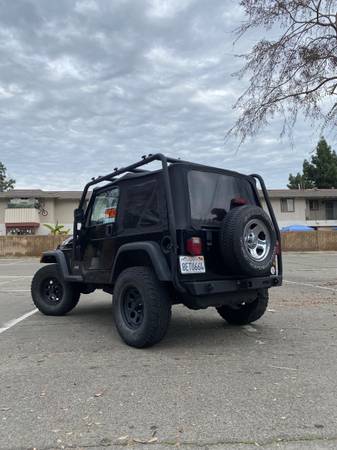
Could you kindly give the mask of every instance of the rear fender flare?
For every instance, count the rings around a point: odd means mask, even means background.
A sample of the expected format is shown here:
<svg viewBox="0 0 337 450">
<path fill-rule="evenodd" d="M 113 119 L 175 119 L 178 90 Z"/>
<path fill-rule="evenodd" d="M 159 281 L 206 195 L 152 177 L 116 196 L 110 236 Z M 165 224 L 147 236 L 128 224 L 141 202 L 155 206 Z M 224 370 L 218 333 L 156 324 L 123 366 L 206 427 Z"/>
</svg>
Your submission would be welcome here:
<svg viewBox="0 0 337 450">
<path fill-rule="evenodd" d="M 113 266 L 111 276 L 111 282 L 114 283 L 116 279 L 119 274 L 119 264 L 121 261 L 121 257 L 126 256 L 126 253 L 129 253 L 131 258 L 133 252 L 144 252 L 148 257 L 150 259 L 151 265 L 159 280 L 162 281 L 172 281 L 171 271 L 170 270 L 166 260 L 158 243 L 153 241 L 148 241 L 144 242 L 136 242 L 124 244 L 118 249 Z"/>
</svg>

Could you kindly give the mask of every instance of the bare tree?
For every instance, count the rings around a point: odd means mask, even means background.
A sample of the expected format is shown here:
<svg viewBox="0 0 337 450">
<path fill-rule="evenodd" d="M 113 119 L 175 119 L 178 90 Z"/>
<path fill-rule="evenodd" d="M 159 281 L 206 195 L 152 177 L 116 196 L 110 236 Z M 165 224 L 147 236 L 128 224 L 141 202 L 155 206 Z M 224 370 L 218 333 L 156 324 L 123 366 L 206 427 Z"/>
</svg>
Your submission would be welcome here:
<svg viewBox="0 0 337 450">
<path fill-rule="evenodd" d="M 239 117 L 229 133 L 239 137 L 242 143 L 248 136 L 253 136 L 277 113 L 283 117 L 282 133 L 292 130 L 299 112 L 303 112 L 305 117 L 320 125 L 322 129 L 336 127 L 337 121 L 337 0 L 241 0 L 240 3 L 244 10 L 248 20 L 236 31 L 238 39 L 250 30 L 257 28 L 263 28 L 271 34 L 277 34 L 278 38 L 274 40 L 262 39 L 254 46 L 249 54 L 243 56 L 246 60 L 242 69 L 234 75 L 240 78 L 246 75 L 250 76 L 249 85 L 233 107 L 239 111 Z"/>
</svg>

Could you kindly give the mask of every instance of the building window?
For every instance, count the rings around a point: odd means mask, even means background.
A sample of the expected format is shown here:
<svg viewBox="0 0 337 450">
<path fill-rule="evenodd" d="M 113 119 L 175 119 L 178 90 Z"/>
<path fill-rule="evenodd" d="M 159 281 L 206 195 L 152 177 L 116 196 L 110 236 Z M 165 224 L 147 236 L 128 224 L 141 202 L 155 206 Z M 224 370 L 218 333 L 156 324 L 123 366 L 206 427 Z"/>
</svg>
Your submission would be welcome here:
<svg viewBox="0 0 337 450">
<path fill-rule="evenodd" d="M 318 211 L 319 209 L 319 204 L 318 200 L 309 200 L 309 209 L 312 211 Z"/>
<path fill-rule="evenodd" d="M 14 209 L 21 208 L 37 208 L 38 201 L 34 198 L 13 198 L 9 199 L 7 207 L 10 208 L 16 208 Z"/>
<path fill-rule="evenodd" d="M 294 212 L 295 210 L 295 200 L 291 198 L 284 198 L 286 199 L 281 199 L 281 212 Z"/>
<path fill-rule="evenodd" d="M 6 227 L 6 233 L 7 235 L 24 236 L 34 235 L 36 231 L 36 227 L 17 225 L 19 226 L 12 226 Z"/>
</svg>

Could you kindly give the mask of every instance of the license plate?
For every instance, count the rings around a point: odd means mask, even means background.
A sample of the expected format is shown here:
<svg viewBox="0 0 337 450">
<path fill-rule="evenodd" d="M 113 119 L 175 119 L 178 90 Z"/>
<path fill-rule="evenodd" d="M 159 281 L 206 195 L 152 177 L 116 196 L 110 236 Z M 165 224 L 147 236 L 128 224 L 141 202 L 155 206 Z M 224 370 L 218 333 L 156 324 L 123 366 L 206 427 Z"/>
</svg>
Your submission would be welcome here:
<svg viewBox="0 0 337 450">
<path fill-rule="evenodd" d="M 182 274 L 191 274 L 204 273 L 206 272 L 204 258 L 203 256 L 180 256 L 179 258 L 180 266 L 180 270 Z"/>
</svg>

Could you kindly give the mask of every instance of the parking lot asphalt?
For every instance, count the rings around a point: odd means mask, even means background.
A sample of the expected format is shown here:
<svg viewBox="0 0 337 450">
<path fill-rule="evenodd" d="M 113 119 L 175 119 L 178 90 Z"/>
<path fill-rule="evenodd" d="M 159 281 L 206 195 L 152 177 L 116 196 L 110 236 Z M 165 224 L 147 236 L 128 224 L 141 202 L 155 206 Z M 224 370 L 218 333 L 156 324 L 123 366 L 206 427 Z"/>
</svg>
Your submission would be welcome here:
<svg viewBox="0 0 337 450">
<path fill-rule="evenodd" d="M 109 449 L 131 448 L 136 449 L 254 449 L 259 447 L 285 449 L 337 449 L 337 253 L 289 253 L 284 256 L 286 280 L 283 287 L 272 289 L 269 309 L 263 318 L 250 326 L 236 327 L 227 325 L 214 310 L 192 311 L 180 306 L 174 307 L 172 321 L 168 334 L 160 344 L 150 349 L 138 350 L 125 346 L 117 335 L 111 315 L 111 296 L 98 292 L 82 297 L 78 307 L 65 317 L 46 317 L 35 311 L 30 296 L 31 277 L 39 265 L 37 259 L 0 259 L 0 449 L 54 449 L 58 448 Z"/>
</svg>

